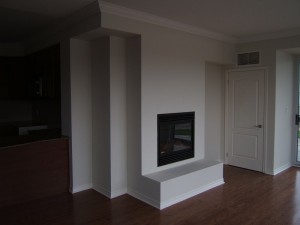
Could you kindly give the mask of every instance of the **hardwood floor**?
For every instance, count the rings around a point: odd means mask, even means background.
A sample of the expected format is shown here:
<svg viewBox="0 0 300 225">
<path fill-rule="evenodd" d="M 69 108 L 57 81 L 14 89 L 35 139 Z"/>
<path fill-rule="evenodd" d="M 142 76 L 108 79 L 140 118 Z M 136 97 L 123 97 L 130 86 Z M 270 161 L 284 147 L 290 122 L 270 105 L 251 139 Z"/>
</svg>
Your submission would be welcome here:
<svg viewBox="0 0 300 225">
<path fill-rule="evenodd" d="M 75 194 L 63 194 L 12 206 L 0 208 L 0 225 L 67 225 L 71 224 L 82 225 L 136 225 L 140 224 L 147 225 L 189 225 L 193 224 L 202 225 L 218 224 L 227 225 L 253 225 L 277 225 L 300 224 L 300 168 L 291 168 L 275 176 L 271 176 L 256 172 L 229 166 L 224 166 L 224 172 L 225 184 L 170 207 L 160 211 L 128 195 L 124 195 L 120 197 L 110 200 L 94 191 L 90 190 Z"/>
</svg>

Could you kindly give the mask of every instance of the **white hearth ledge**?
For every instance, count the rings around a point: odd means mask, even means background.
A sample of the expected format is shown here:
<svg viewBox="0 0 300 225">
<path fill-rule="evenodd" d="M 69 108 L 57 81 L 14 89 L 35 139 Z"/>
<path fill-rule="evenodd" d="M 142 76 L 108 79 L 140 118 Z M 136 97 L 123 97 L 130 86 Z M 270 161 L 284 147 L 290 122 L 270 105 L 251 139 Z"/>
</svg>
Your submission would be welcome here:
<svg viewBox="0 0 300 225">
<path fill-rule="evenodd" d="M 153 206 L 157 207 L 155 208 L 163 209 L 184 200 L 194 196 L 217 186 L 224 184 L 223 173 L 223 163 L 216 161 L 202 159 L 197 161 L 173 168 L 162 171 L 144 175 L 147 178 L 151 180 L 160 184 L 160 195 L 159 204 Z"/>
</svg>

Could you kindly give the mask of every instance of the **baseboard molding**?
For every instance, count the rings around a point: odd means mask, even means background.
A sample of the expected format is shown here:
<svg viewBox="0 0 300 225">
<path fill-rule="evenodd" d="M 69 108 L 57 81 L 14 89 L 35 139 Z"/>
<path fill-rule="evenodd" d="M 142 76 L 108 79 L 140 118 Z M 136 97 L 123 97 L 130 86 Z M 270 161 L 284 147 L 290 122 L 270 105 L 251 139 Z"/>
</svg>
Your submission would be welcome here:
<svg viewBox="0 0 300 225">
<path fill-rule="evenodd" d="M 159 203 L 159 202 L 144 195 L 132 189 L 128 189 L 128 194 L 135 198 L 136 198 L 156 208 L 161 210 L 192 197 L 199 194 L 218 186 L 224 184 L 224 179 L 220 179 L 211 183 L 198 188 L 187 193 L 181 195 L 175 198 Z"/>
<path fill-rule="evenodd" d="M 272 175 L 276 175 L 286 170 L 287 169 L 288 169 L 293 166 L 291 163 L 289 163 L 287 164 L 282 166 L 278 168 L 273 170 L 267 169 L 266 174 Z"/>
<path fill-rule="evenodd" d="M 106 188 L 99 186 L 101 185 L 96 185 L 94 184 L 92 188 L 99 193 L 111 199 L 111 195 L 110 190 L 109 192 Z"/>
<path fill-rule="evenodd" d="M 189 192 L 176 197 L 166 201 L 160 203 L 159 209 L 163 209 L 180 202 L 192 197 L 199 194 L 204 192 L 213 188 L 221 185 L 224 184 L 224 179 L 220 179 L 213 182 L 198 188 L 193 190 Z"/>
<path fill-rule="evenodd" d="M 72 194 L 83 191 L 90 189 L 94 188 L 93 187 L 93 185 L 91 184 L 86 184 L 84 185 L 80 185 L 72 187 L 71 192 Z"/>
<path fill-rule="evenodd" d="M 133 197 L 140 200 L 140 201 L 145 202 L 145 203 L 150 205 L 158 209 L 160 209 L 160 203 L 157 201 L 148 197 L 149 196 L 146 196 L 132 189 L 128 188 L 128 189 L 127 193 Z"/>
<path fill-rule="evenodd" d="M 127 194 L 127 188 L 123 188 L 125 189 L 121 189 L 116 191 L 111 192 L 111 198 L 115 198 L 125 194 Z"/>
<path fill-rule="evenodd" d="M 127 194 L 127 190 L 126 188 L 115 191 L 112 192 L 103 187 L 99 185 L 95 185 L 95 183 L 92 188 L 99 193 L 111 199 L 114 198 L 115 198 L 122 195 Z"/>
</svg>

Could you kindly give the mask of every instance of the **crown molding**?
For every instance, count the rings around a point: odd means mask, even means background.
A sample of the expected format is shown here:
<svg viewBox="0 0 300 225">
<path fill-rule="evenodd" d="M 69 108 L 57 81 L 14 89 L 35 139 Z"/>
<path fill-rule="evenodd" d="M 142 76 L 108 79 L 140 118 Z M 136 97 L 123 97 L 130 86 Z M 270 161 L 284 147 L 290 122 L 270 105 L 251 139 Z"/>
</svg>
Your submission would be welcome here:
<svg viewBox="0 0 300 225">
<path fill-rule="evenodd" d="M 140 21 L 157 25 L 177 30 L 208 38 L 226 42 L 234 44 L 239 40 L 234 37 L 215 32 L 205 29 L 190 25 L 180 22 L 168 19 L 148 13 L 143 12 L 135 10 L 125 7 L 110 3 L 106 2 L 107 1 L 98 0 L 99 5 L 101 13 L 105 13 L 123 17 Z"/>
<path fill-rule="evenodd" d="M 277 32 L 269 33 L 258 35 L 249 36 L 244 38 L 240 38 L 238 42 L 238 43 L 242 43 L 255 42 L 268 40 L 286 38 L 295 36 L 299 36 L 300 34 L 300 28 L 294 28 L 296 29 L 291 29 Z"/>
</svg>

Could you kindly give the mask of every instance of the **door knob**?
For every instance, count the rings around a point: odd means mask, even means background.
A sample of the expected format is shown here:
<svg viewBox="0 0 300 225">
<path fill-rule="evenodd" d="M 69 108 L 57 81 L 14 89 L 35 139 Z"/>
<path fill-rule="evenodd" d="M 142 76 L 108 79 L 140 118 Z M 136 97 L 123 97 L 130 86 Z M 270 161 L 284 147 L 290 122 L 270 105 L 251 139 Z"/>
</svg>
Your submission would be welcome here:
<svg viewBox="0 0 300 225">
<path fill-rule="evenodd" d="M 257 128 L 262 128 L 262 125 L 256 125 Z"/>
</svg>

